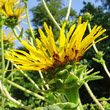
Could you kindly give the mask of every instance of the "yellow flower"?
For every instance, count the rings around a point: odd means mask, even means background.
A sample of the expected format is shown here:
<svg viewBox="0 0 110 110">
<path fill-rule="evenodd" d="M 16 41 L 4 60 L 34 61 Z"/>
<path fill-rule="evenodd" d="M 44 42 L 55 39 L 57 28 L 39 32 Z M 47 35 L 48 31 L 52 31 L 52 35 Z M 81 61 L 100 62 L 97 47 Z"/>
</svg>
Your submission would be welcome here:
<svg viewBox="0 0 110 110">
<path fill-rule="evenodd" d="M 5 17 L 6 18 L 4 24 L 5 25 L 8 27 L 12 27 L 11 28 L 17 25 L 18 25 L 19 22 L 22 22 L 20 20 L 26 17 L 26 14 L 23 15 L 23 14 L 25 11 L 25 6 L 20 5 L 19 0 L 18 2 L 16 1 L 16 3 L 13 3 L 15 0 L 13 0 L 13 2 L 10 0 L 8 0 L 5 4 L 3 8 L 0 9 L 0 13 L 2 13 Z"/>
<path fill-rule="evenodd" d="M 2 13 L 7 17 L 11 17 L 12 18 L 13 17 L 17 19 L 22 19 L 27 15 L 21 16 L 25 11 L 25 6 L 21 6 L 20 4 L 16 4 L 16 5 L 12 3 L 8 2 L 6 3 L 5 4 L 5 9 L 2 9 Z"/>
<path fill-rule="evenodd" d="M 3 41 L 6 42 L 10 42 L 18 39 L 14 36 L 12 31 L 11 30 L 10 28 L 8 35 L 7 37 L 6 31 L 8 30 L 3 30 Z M 0 41 L 1 43 L 1 38 Z"/>
<path fill-rule="evenodd" d="M 0 0 L 0 10 L 3 9 L 5 5 L 5 3 L 9 2 L 12 3 L 16 4 L 20 2 L 20 0 Z M 1 12 L 2 11 L 0 11 L 0 12 Z"/>
<path fill-rule="evenodd" d="M 75 24 L 71 26 L 68 33 L 66 37 L 65 36 L 64 31 L 66 23 L 64 23 L 60 31 L 60 35 L 58 40 L 58 44 L 55 43 L 51 25 L 49 29 L 46 23 L 44 23 L 44 27 L 47 34 L 46 36 L 40 28 L 39 31 L 41 37 L 40 41 L 37 37 L 37 40 L 36 38 L 37 48 L 34 47 L 30 45 L 25 41 L 21 39 L 21 44 L 30 52 L 28 53 L 24 52 L 26 51 L 18 50 L 10 50 L 5 56 L 7 60 L 11 60 L 14 62 L 12 63 L 18 64 L 19 67 L 23 70 L 46 70 L 50 68 L 54 68 L 67 62 L 75 61 L 73 62 L 79 61 L 79 60 L 84 54 L 93 44 L 92 42 L 106 31 L 105 29 L 103 30 L 101 26 L 99 26 L 95 25 L 92 30 L 91 33 L 84 37 L 83 37 L 87 27 L 87 23 L 89 22 L 85 22 L 81 23 L 81 18 L 79 18 L 79 22 L 77 28 Z M 103 39 L 104 39 L 109 36 L 106 36 L 100 39 L 95 42 L 96 43 Z"/>
</svg>

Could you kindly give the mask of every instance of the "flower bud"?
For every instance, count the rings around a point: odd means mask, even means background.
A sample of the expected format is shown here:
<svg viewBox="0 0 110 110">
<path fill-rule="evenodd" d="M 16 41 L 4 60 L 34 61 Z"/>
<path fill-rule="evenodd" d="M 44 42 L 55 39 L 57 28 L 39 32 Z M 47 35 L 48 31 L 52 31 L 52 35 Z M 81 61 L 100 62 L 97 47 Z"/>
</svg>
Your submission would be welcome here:
<svg viewBox="0 0 110 110">
<path fill-rule="evenodd" d="M 86 11 L 82 17 L 83 21 L 87 21 L 87 19 L 89 23 L 91 21 L 93 17 L 92 14 L 91 14 L 87 12 Z"/>
</svg>

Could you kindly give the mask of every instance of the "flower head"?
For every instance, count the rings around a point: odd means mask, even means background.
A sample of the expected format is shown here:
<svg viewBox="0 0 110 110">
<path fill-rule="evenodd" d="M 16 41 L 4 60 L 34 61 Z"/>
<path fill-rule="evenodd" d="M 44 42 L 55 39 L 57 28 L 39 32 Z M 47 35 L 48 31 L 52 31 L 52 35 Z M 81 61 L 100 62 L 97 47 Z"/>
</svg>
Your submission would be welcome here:
<svg viewBox="0 0 110 110">
<path fill-rule="evenodd" d="M 23 18 L 21 16 L 25 11 L 25 7 L 20 5 L 20 4 L 15 5 L 12 3 L 6 3 L 5 6 L 5 11 L 3 12 L 5 16 L 10 17 L 14 17 L 18 19 Z"/>
<path fill-rule="evenodd" d="M 0 0 L 0 10 L 4 9 L 5 3 L 12 3 L 16 4 L 20 2 L 20 0 Z"/>
<path fill-rule="evenodd" d="M 15 45 L 13 41 L 17 40 L 18 39 L 14 36 L 12 30 L 11 32 L 11 28 L 8 32 L 8 34 L 6 29 L 3 29 L 2 36 L 3 36 L 4 48 L 6 50 L 10 48 L 13 48 L 14 44 Z M 1 38 L 0 40 L 0 45 L 1 43 Z"/>
<path fill-rule="evenodd" d="M 28 53 L 24 52 L 26 51 L 18 50 L 11 50 L 5 55 L 6 59 L 11 60 L 16 64 L 18 64 L 19 67 L 24 70 L 46 70 L 50 68 L 54 68 L 67 62 L 71 62 L 72 61 L 77 62 L 84 54 L 93 44 L 92 42 L 106 31 L 105 29 L 103 30 L 101 26 L 97 26 L 95 25 L 92 30 L 91 33 L 84 37 L 83 37 L 87 27 L 87 23 L 89 22 L 85 22 L 81 23 L 81 18 L 79 18 L 79 21 L 77 26 L 76 28 L 76 24 L 72 25 L 66 37 L 65 36 L 64 32 L 66 23 L 64 23 L 60 31 L 60 35 L 57 44 L 54 40 L 54 37 L 51 26 L 49 28 L 46 23 L 44 23 L 44 27 L 47 34 L 46 36 L 43 31 L 40 28 L 39 31 L 41 37 L 40 41 L 37 37 L 36 41 L 37 45 L 37 49 L 28 44 L 27 42 L 21 39 L 21 44 L 30 52 Z M 107 36 L 100 39 L 95 42 L 96 43 L 103 39 L 107 37 Z"/>
<path fill-rule="evenodd" d="M 10 28 L 8 36 L 6 35 L 7 31 L 6 33 L 7 30 L 3 30 L 3 41 L 6 42 L 10 42 L 18 39 L 14 36 L 12 31 L 11 30 Z M 1 43 L 1 39 L 0 41 Z"/>
<path fill-rule="evenodd" d="M 13 26 L 17 25 L 20 20 L 21 19 L 25 18 L 26 15 L 22 15 L 25 11 L 25 6 L 21 6 L 20 3 L 14 3 L 15 0 L 12 2 L 7 2 L 4 4 L 4 8 L 2 8 L 0 9 L 0 13 L 1 13 L 6 17 L 5 24 L 6 25 L 10 27 L 13 25 Z"/>
</svg>

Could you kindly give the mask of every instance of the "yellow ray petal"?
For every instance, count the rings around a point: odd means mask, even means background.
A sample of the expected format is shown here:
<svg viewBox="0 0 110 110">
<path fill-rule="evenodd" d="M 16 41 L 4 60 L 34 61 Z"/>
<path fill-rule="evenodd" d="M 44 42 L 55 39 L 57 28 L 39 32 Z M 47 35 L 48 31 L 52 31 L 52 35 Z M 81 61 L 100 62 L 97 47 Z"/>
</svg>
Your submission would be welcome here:
<svg viewBox="0 0 110 110">
<path fill-rule="evenodd" d="M 66 22 L 65 22 L 62 27 L 60 31 L 59 43 L 59 47 L 61 50 L 62 46 L 63 48 L 65 44 L 65 40 L 64 29 L 66 25 Z"/>
<path fill-rule="evenodd" d="M 83 17 L 79 16 L 78 25 L 78 27 L 81 23 L 82 18 Z"/>
</svg>

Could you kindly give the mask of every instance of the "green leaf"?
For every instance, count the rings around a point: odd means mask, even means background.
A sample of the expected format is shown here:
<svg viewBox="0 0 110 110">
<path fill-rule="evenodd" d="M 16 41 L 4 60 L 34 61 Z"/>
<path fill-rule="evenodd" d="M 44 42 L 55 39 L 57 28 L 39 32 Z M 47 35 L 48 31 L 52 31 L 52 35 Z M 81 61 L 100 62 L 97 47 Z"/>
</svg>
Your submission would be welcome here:
<svg viewBox="0 0 110 110">
<path fill-rule="evenodd" d="M 78 86 L 78 77 L 73 74 L 74 75 L 70 74 L 67 79 L 66 79 L 64 83 L 65 83 L 65 87 L 67 88 L 74 87 Z"/>
<path fill-rule="evenodd" d="M 7 101 L 6 104 L 7 106 L 15 108 L 22 108 L 20 106 L 11 101 Z M 20 102 L 21 102 L 21 100 L 17 100 Z"/>
<path fill-rule="evenodd" d="M 63 70 L 57 73 L 57 77 L 62 79 L 66 79 L 68 75 L 68 70 L 66 69 Z"/>
<path fill-rule="evenodd" d="M 51 88 L 52 91 L 63 90 L 62 88 L 64 87 L 63 80 L 59 79 L 54 79 L 50 81 L 49 84 Z"/>
<path fill-rule="evenodd" d="M 67 102 L 65 103 L 59 103 L 55 105 L 57 105 L 64 110 L 72 110 L 77 109 L 75 108 L 79 105 L 73 103 Z"/>
<path fill-rule="evenodd" d="M 95 72 L 88 76 L 89 77 L 95 76 L 96 75 L 100 73 L 98 70 L 97 72 Z"/>
<path fill-rule="evenodd" d="M 85 76 L 91 73 L 94 69 L 93 68 L 89 70 L 90 71 L 85 72 Z"/>
<path fill-rule="evenodd" d="M 22 27 L 20 34 L 18 38 L 22 38 L 23 34 L 23 29 Z"/>
<path fill-rule="evenodd" d="M 94 58 L 92 59 L 98 63 L 103 64 L 105 63 L 105 59 L 104 61 L 101 57 L 101 59 Z"/>
<path fill-rule="evenodd" d="M 51 103 L 56 103 L 56 101 L 55 97 L 52 93 L 48 93 L 47 95 L 46 93 L 46 100 L 47 98 L 50 102 L 51 100 Z"/>
<path fill-rule="evenodd" d="M 102 79 L 103 77 L 96 74 L 99 74 L 99 70 L 98 72 L 92 73 L 91 75 L 85 76 L 85 78 L 81 81 L 81 85 L 85 83 L 86 82 L 96 80 Z"/>
<path fill-rule="evenodd" d="M 41 107 L 36 107 L 38 108 L 34 108 L 34 110 L 41 110 L 43 108 Z"/>
<path fill-rule="evenodd" d="M 71 65 L 67 65 L 66 68 L 69 72 L 71 70 L 73 66 Z"/>
<path fill-rule="evenodd" d="M 107 98 L 103 97 L 97 100 L 101 101 L 110 101 L 110 98 Z"/>
<path fill-rule="evenodd" d="M 72 82 L 73 83 L 77 81 L 78 79 L 78 77 L 77 76 L 73 74 L 73 76 L 71 73 L 65 81 L 65 84 L 71 83 Z"/>
<path fill-rule="evenodd" d="M 77 70 L 76 75 L 80 78 L 81 75 L 84 75 L 82 73 L 86 70 L 86 66 L 83 66 Z"/>
<path fill-rule="evenodd" d="M 99 80 L 99 79 L 103 79 L 103 77 L 102 76 L 96 75 L 97 76 L 92 76 L 87 78 L 88 81 Z"/>
</svg>

